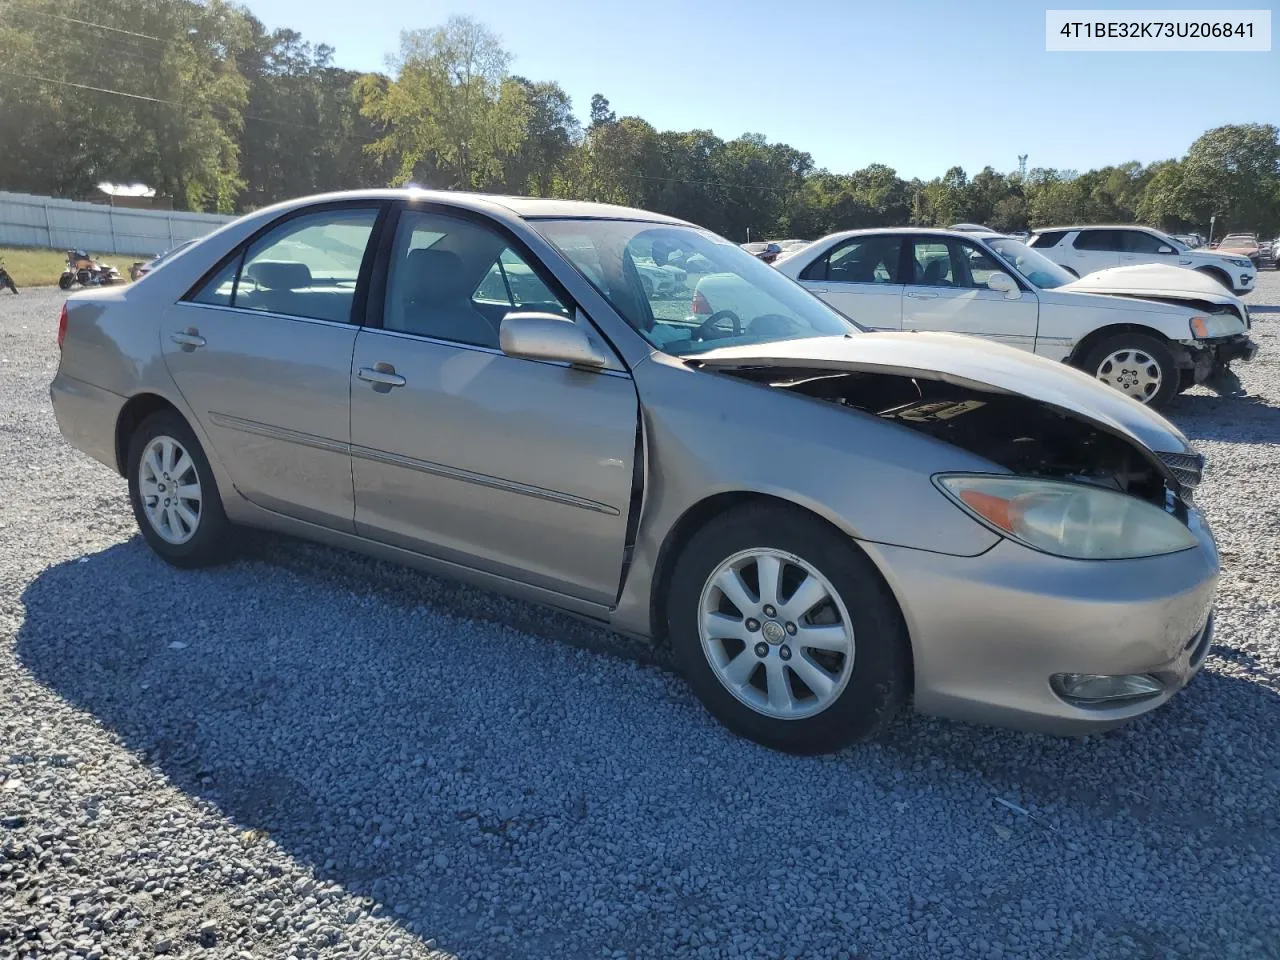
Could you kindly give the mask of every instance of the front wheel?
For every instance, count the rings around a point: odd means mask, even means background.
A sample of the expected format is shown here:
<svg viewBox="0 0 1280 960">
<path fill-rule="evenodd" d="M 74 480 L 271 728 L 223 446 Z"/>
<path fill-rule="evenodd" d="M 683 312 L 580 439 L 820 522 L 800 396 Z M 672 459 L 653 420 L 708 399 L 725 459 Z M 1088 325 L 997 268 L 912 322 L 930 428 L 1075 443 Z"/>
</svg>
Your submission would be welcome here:
<svg viewBox="0 0 1280 960">
<path fill-rule="evenodd" d="M 64 274 L 59 277 L 58 285 L 61 290 L 66 290 L 70 289 L 74 282 L 74 276 L 68 274 Z"/>
<path fill-rule="evenodd" d="M 226 558 L 230 527 L 209 462 L 189 425 L 177 413 L 165 411 L 151 415 L 139 426 L 130 443 L 128 480 L 130 500 L 137 523 L 149 546 L 171 565 L 184 568 L 208 566 Z"/>
<path fill-rule="evenodd" d="M 692 537 L 676 563 L 668 596 L 668 629 L 677 662 L 695 694 L 717 719 L 737 734 L 778 750 L 808 754 L 832 751 L 880 733 L 906 700 L 910 678 L 907 638 L 898 607 L 869 559 L 846 537 L 797 508 L 756 504 L 739 508 L 717 517 Z"/>
<path fill-rule="evenodd" d="M 1181 381 L 1181 373 L 1171 352 L 1163 342 L 1149 335 L 1134 333 L 1123 333 L 1108 337 L 1092 348 L 1084 359 L 1083 368 L 1098 379 L 1142 403 L 1157 408 L 1163 407 L 1177 394 Z"/>
</svg>

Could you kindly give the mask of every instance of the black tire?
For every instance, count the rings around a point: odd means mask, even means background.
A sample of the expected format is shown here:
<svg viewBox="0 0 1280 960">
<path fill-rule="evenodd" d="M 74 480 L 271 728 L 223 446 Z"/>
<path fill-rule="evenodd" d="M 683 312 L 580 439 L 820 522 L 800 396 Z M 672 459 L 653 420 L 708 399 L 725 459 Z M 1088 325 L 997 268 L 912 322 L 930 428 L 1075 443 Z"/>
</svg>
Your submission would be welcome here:
<svg viewBox="0 0 1280 960">
<path fill-rule="evenodd" d="M 667 625 L 675 658 L 693 691 L 713 716 L 735 733 L 763 745 L 790 753 L 813 754 L 833 751 L 880 734 L 908 698 L 911 679 L 909 644 L 899 608 L 873 564 L 850 540 L 803 510 L 770 504 L 750 504 L 732 510 L 712 520 L 691 538 L 676 562 L 667 599 Z M 842 692 L 822 711 L 799 719 L 778 719 L 759 712 L 740 700 L 718 679 L 703 648 L 699 626 L 700 607 L 704 585 L 721 564 L 741 551 L 764 547 L 799 558 L 823 575 L 846 608 L 854 636 L 853 669 Z M 744 645 L 739 657 L 751 653 Z M 775 651 L 782 655 L 786 640 Z"/>
<path fill-rule="evenodd" d="M 1234 289 L 1230 276 L 1223 271 L 1216 268 L 1208 267 L 1200 267 L 1197 271 L 1211 277 L 1226 289 L 1230 293 L 1234 293 Z"/>
<path fill-rule="evenodd" d="M 1195 384 L 1195 372 L 1191 370 L 1183 369 L 1180 372 L 1180 378 L 1177 392 L 1180 394 L 1190 390 Z"/>
<path fill-rule="evenodd" d="M 74 282 L 74 277 L 68 274 L 64 274 L 60 276 L 58 283 L 59 288 L 64 291 L 70 289 Z"/>
<path fill-rule="evenodd" d="M 1128 350 L 1144 353 L 1159 366 L 1160 383 L 1155 392 L 1142 401 L 1155 409 L 1160 409 L 1167 405 L 1178 392 L 1181 381 L 1181 372 L 1170 350 L 1164 342 L 1152 336 L 1138 333 L 1118 333 L 1102 340 L 1093 346 L 1085 356 L 1081 366 L 1084 371 L 1101 380 L 1101 368 L 1105 359 L 1118 352 Z"/>
<path fill-rule="evenodd" d="M 145 540 L 158 555 L 173 566 L 184 568 L 195 568 L 213 565 L 225 560 L 229 554 L 231 525 L 226 516 L 213 472 L 198 440 L 184 419 L 173 411 L 160 411 L 146 418 L 138 427 L 129 442 L 127 468 L 129 495 L 136 521 Z M 200 489 L 200 503 L 194 532 L 185 542 L 175 543 L 163 538 L 147 515 L 140 490 L 143 453 L 154 440 L 166 436 L 176 440 L 189 455 Z"/>
</svg>

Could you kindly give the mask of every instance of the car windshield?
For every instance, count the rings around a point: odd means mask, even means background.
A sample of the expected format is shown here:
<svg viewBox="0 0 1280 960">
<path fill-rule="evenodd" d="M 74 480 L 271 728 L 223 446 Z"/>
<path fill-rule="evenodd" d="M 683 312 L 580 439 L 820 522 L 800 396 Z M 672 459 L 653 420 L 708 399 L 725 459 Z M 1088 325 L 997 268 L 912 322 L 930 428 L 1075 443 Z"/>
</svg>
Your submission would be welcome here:
<svg viewBox="0 0 1280 960">
<path fill-rule="evenodd" d="M 1246 247 L 1254 246 L 1256 242 L 1252 237 L 1244 235 L 1229 235 L 1223 239 L 1220 245 Z"/>
<path fill-rule="evenodd" d="M 792 339 L 852 334 L 862 329 L 823 303 L 786 276 L 729 241 L 707 231 L 691 227 L 636 221 L 598 219 L 545 219 L 531 222 L 650 344 L 670 354 L 686 356 L 717 348 Z"/>
<path fill-rule="evenodd" d="M 986 238 L 986 244 L 1005 261 L 1036 287 L 1042 289 L 1052 289 L 1074 281 L 1076 277 L 1060 266 L 1020 241 L 1003 237 Z"/>
</svg>

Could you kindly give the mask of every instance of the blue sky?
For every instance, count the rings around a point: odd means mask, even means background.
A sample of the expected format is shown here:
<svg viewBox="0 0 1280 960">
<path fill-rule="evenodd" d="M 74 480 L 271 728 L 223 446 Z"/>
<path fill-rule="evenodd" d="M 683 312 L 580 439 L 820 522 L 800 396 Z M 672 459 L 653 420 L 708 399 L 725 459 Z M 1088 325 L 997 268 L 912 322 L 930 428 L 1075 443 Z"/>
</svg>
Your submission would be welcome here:
<svg viewBox="0 0 1280 960">
<path fill-rule="evenodd" d="M 603 92 L 619 115 L 639 114 L 660 129 L 709 128 L 725 139 L 755 131 L 813 154 L 816 164 L 840 173 L 882 161 L 906 177 L 931 178 L 957 162 L 971 175 L 988 163 L 1001 171 L 1016 169 L 1018 153 L 1029 154 L 1028 165 L 1083 169 L 1134 159 L 1145 162 L 1182 155 L 1197 135 L 1223 123 L 1280 122 L 1280 51 L 1261 53 L 1046 53 L 1044 9 L 1131 9 L 1137 2 L 1027 3 L 1016 0 L 822 0 L 805 4 L 736 0 L 363 0 L 354 7 L 350 0 L 244 0 L 269 27 L 292 26 L 310 40 L 332 45 L 338 65 L 354 69 L 385 69 L 385 56 L 398 46 L 399 30 L 433 26 L 454 13 L 469 13 L 497 32 L 515 57 L 512 71 L 534 79 L 556 80 L 573 98 L 576 112 L 585 119 L 592 93 Z M 1241 9 L 1251 4 L 1162 1 L 1161 9 Z"/>
</svg>

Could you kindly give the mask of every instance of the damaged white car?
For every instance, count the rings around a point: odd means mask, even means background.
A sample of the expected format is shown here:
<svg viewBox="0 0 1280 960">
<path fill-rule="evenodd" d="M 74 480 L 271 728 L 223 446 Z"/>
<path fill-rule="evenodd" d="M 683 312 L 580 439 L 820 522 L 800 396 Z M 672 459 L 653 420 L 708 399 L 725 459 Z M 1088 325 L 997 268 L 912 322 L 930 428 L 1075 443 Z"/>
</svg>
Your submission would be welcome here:
<svg viewBox="0 0 1280 960">
<path fill-rule="evenodd" d="M 1100 271 L 1080 279 L 1017 240 L 995 233 L 905 228 L 851 231 L 827 236 L 780 260 L 774 266 L 859 324 L 877 330 L 945 331 L 983 336 L 1076 366 L 1143 403 L 1161 408 L 1180 392 L 1225 370 L 1232 361 L 1252 359 L 1258 349 L 1249 336 L 1248 312 L 1239 300 L 1208 277 L 1180 268 L 1145 266 Z M 695 318 L 733 308 L 741 292 L 732 278 L 715 273 L 699 280 L 692 300 Z"/>
</svg>

